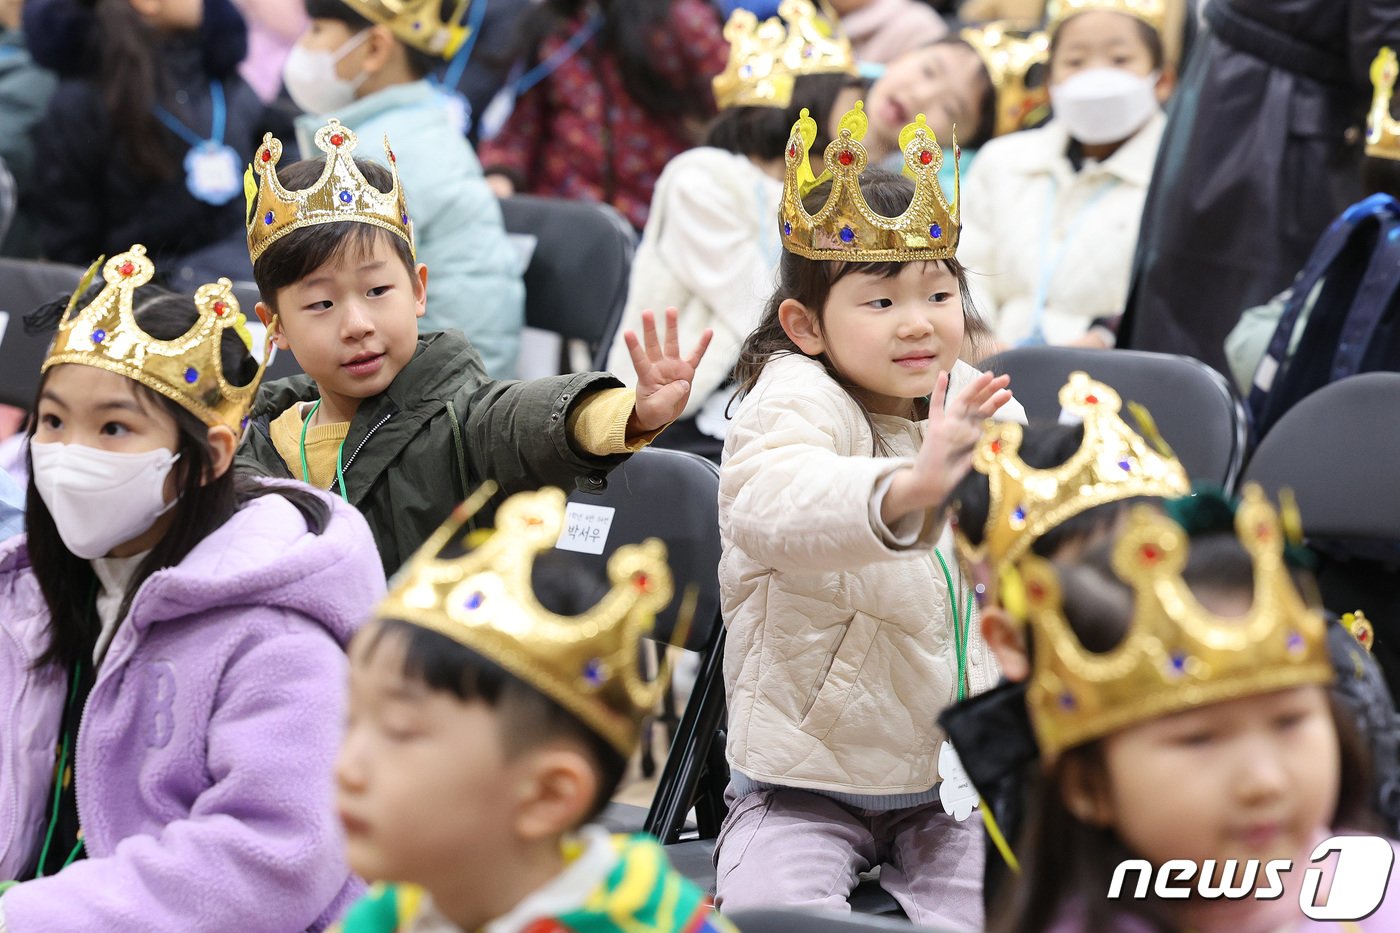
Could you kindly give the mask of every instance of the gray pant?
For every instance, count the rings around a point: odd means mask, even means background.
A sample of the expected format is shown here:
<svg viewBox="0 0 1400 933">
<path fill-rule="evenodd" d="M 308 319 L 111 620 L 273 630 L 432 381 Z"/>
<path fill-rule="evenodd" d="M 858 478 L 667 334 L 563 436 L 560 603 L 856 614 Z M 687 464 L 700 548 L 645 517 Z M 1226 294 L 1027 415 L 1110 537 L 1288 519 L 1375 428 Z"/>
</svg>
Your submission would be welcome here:
<svg viewBox="0 0 1400 933">
<path fill-rule="evenodd" d="M 903 810 L 876 812 L 848 806 L 816 793 L 787 788 L 758 790 L 733 801 L 716 843 L 715 860 L 717 872 L 716 906 L 727 911 L 766 907 L 805 907 L 850 912 L 849 898 L 862 873 L 880 865 L 880 883 L 916 924 L 959 930 L 981 930 L 984 923 L 981 883 L 985 851 L 980 819 L 974 817 L 960 823 L 945 813 L 938 801 Z"/>
</svg>

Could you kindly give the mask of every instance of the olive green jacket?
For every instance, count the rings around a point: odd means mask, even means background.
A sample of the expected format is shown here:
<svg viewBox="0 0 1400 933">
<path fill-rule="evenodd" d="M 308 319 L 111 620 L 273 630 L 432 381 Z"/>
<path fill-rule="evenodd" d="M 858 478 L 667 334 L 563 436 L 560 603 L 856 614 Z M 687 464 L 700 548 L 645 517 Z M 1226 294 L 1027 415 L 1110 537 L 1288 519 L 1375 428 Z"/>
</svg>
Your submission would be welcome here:
<svg viewBox="0 0 1400 933">
<path fill-rule="evenodd" d="M 627 456 L 595 457 L 574 448 L 567 433 L 568 414 L 582 396 L 622 384 L 609 374 L 587 373 L 525 381 L 496 381 L 487 376 L 477 351 L 457 332 L 422 334 L 415 356 L 382 394 L 364 400 L 351 423 L 344 447 L 343 473 L 349 501 L 364 513 L 378 546 L 386 574 L 393 574 L 446 518 L 454 506 L 485 480 L 494 480 L 501 488 L 496 501 L 514 492 L 548 486 L 599 491 L 605 486 L 605 474 Z M 239 464 L 267 476 L 296 478 L 271 442 L 269 423 L 291 406 L 319 398 L 317 387 L 309 377 L 300 376 L 268 383 L 260 389 L 239 454 Z M 476 523 L 489 523 L 491 514 L 481 514 Z"/>
</svg>

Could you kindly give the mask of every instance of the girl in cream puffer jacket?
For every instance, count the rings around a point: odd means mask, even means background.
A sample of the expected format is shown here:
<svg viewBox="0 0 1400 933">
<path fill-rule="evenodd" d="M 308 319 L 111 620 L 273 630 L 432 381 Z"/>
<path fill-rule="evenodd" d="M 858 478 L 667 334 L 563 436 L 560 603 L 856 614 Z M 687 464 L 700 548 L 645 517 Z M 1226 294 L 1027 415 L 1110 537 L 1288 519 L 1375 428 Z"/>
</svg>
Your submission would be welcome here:
<svg viewBox="0 0 1400 933">
<path fill-rule="evenodd" d="M 940 711 L 958 698 L 993 686 L 998 673 L 977 629 L 969 586 L 961 579 L 940 505 L 966 469 L 984 417 L 1024 418 L 1002 379 L 980 374 L 958 356 L 986 330 L 962 296 L 965 278 L 955 258 L 869 264 L 812 260 L 787 251 L 780 267 L 779 289 L 745 347 L 736 373 L 743 395 L 728 434 L 721 473 L 720 520 L 725 545 L 720 574 L 728 638 L 725 659 L 732 806 L 716 847 L 718 902 L 726 909 L 775 905 L 843 908 L 860 872 L 883 862 L 882 882 L 916 924 L 980 929 L 981 834 L 976 821 L 958 822 L 939 804 Z M 860 182 L 869 207 L 890 218 L 908 206 L 914 188 L 907 178 L 869 171 Z M 828 195 L 824 185 L 809 195 L 806 209 L 815 214 Z"/>
</svg>

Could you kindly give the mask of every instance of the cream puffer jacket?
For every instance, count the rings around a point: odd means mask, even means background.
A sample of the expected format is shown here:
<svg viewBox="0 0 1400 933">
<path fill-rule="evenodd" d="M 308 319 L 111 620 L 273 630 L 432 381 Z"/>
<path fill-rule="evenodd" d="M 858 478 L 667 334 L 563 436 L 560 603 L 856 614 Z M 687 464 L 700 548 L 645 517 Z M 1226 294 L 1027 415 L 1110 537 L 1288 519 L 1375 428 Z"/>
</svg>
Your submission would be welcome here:
<svg viewBox="0 0 1400 933">
<path fill-rule="evenodd" d="M 962 611 L 968 598 L 947 529 L 930 515 L 921 526 L 880 529 L 873 500 L 883 479 L 912 460 L 922 441 L 924 424 L 882 415 L 872 418 L 891 456 L 874 456 L 874 439 L 863 410 L 813 359 L 795 355 L 774 358 L 737 409 L 723 452 L 719 512 L 724 547 L 720 567 L 723 613 L 728 632 L 724 665 L 729 710 L 728 757 L 733 768 L 759 782 L 848 794 L 887 795 L 922 793 L 935 786 L 941 733 L 935 718 L 955 699 L 956 659 L 951 601 L 933 544 L 946 559 Z M 999 672 L 974 620 L 969 631 L 967 677 L 972 694 L 993 686 Z M 950 397 L 976 376 L 976 369 L 960 361 L 951 373 Z M 996 415 L 1000 419 L 1025 420 L 1021 406 L 1012 400 Z M 913 538 L 909 547 L 892 543 Z"/>
</svg>

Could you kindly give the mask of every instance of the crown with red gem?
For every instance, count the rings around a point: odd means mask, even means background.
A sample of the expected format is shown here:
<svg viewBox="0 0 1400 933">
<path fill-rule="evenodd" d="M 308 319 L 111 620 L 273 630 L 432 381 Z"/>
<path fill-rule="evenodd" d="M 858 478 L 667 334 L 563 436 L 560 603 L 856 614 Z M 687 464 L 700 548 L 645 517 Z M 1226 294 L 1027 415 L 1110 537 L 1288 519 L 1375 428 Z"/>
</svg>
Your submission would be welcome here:
<svg viewBox="0 0 1400 933">
<path fill-rule="evenodd" d="M 618 548 L 606 565 L 612 588 L 598 604 L 579 616 L 559 616 L 540 605 L 532 588 L 532 570 L 536 555 L 555 546 L 563 527 L 566 498 L 557 488 L 518 494 L 506 500 L 496 512 L 496 530 L 479 546 L 464 549 L 464 527 L 495 491 L 490 482 L 457 509 L 400 571 L 376 613 L 378 618 L 399 620 L 434 630 L 482 655 L 560 704 L 625 756 L 634 750 L 643 723 L 666 688 L 668 669 L 649 683 L 640 672 L 640 640 L 652 630 L 654 615 L 670 603 L 673 587 L 664 545 L 658 539 Z"/>
<path fill-rule="evenodd" d="M 199 287 L 193 299 L 199 316 L 189 331 L 176 339 L 162 340 L 150 336 L 137 323 L 133 312 L 135 291 L 152 281 L 155 271 L 143 245 L 134 245 L 126 252 L 91 266 L 69 303 L 41 372 L 62 364 L 78 364 L 104 369 L 135 381 L 183 406 L 208 426 L 224 424 L 240 435 L 263 372 L 263 366 L 247 386 L 229 384 L 222 365 L 222 343 L 225 332 L 233 328 L 247 345 L 250 339 L 243 325 L 244 319 L 228 278 Z M 78 300 L 90 285 L 100 265 L 105 286 L 87 306 L 75 311 Z"/>
<path fill-rule="evenodd" d="M 785 154 L 785 179 L 779 219 L 781 238 L 787 250 L 810 259 L 861 262 L 896 262 L 947 259 L 955 255 L 960 229 L 956 164 L 954 200 L 949 204 L 937 179 L 945 155 L 922 113 L 903 129 L 898 140 L 905 159 L 904 174 L 914 179 L 915 190 L 909 206 L 897 217 L 885 217 L 869 207 L 860 188 L 860 178 L 870 161 L 862 142 L 869 125 L 860 100 L 841 119 L 838 133 L 825 150 L 823 174 L 813 176 L 809 153 L 817 134 L 817 126 L 805 107 L 793 127 Z M 815 213 L 808 213 L 802 199 L 828 179 L 832 183 L 827 202 Z M 960 156 L 954 134 L 954 159 Z"/>
<path fill-rule="evenodd" d="M 1371 65 L 1370 74 L 1374 90 L 1372 106 L 1368 117 L 1365 153 L 1371 157 L 1400 160 L 1400 121 L 1391 114 L 1391 105 L 1395 84 L 1400 71 L 1395 50 L 1390 47 L 1382 47 Z"/>
<path fill-rule="evenodd" d="M 1106 11 L 1128 15 L 1140 20 L 1162 35 L 1164 31 L 1167 18 L 1167 0 L 1049 0 L 1047 7 L 1047 31 L 1052 37 L 1059 27 L 1072 17 L 1080 13 L 1092 11 Z"/>
<path fill-rule="evenodd" d="M 1181 576 L 1189 555 L 1188 533 L 1158 510 L 1138 505 L 1112 549 L 1114 574 L 1134 591 L 1133 618 L 1121 642 L 1106 652 L 1088 651 L 1078 640 L 1063 612 L 1060 579 L 1052 563 L 1028 555 L 1020 568 L 1026 591 L 1027 620 L 1034 633 L 1033 669 L 1026 694 L 1030 718 L 1045 762 L 1052 764 L 1061 751 L 1110 734 L 1131 725 L 1189 709 L 1303 685 L 1331 683 L 1334 675 L 1327 648 L 1324 619 L 1299 594 L 1284 560 L 1285 538 L 1279 516 L 1257 485 L 1250 484 L 1236 513 L 1236 534 L 1253 562 L 1253 603 L 1241 617 L 1218 617 L 1203 608 Z"/>
<path fill-rule="evenodd" d="M 712 80 L 717 107 L 721 109 L 742 106 L 786 108 L 790 105 L 797 76 L 818 74 L 857 74 L 854 56 L 848 39 L 840 34 L 838 27 L 809 0 L 783 0 L 776 16 L 760 22 L 752 12 L 741 7 L 732 12 L 723 32 L 730 45 L 729 61 L 724 71 Z"/>
<path fill-rule="evenodd" d="M 958 35 L 980 55 L 996 93 L 997 111 L 993 135 L 1001 135 L 1024 128 L 1031 119 L 1048 105 L 1048 84 L 1042 82 L 1033 87 L 1027 85 L 1027 77 L 1033 67 L 1049 63 L 1049 37 L 1046 32 L 1022 30 L 1005 20 L 962 29 Z"/>
<path fill-rule="evenodd" d="M 466 40 L 471 30 L 464 23 L 465 15 L 473 0 L 456 0 L 452 14 L 445 19 L 441 16 L 442 0 L 341 0 L 345 5 L 372 22 L 386 26 L 401 42 L 427 53 L 446 59 L 452 58 Z"/>
<path fill-rule="evenodd" d="M 386 135 L 384 147 L 393 180 L 391 191 L 383 192 L 367 181 L 353 159 L 358 137 L 333 117 L 315 135 L 315 144 L 325 155 L 325 166 L 319 178 L 311 187 L 293 192 L 283 187 L 276 172 L 283 150 L 281 142 L 267 133 L 244 180 L 248 204 L 247 233 L 249 253 L 254 263 L 277 240 L 293 231 L 318 224 L 356 222 L 377 226 L 400 237 L 414 250 L 412 226 L 393 153 Z"/>
<path fill-rule="evenodd" d="M 973 455 L 973 469 L 989 477 L 989 507 L 981 545 L 973 546 L 959 529 L 954 537 L 961 555 L 971 563 L 985 562 L 998 569 L 1016 562 L 1044 534 L 1074 516 L 1096 506 L 1138 497 L 1178 497 L 1190 493 L 1188 476 L 1179 461 L 1160 441 L 1155 445 L 1133 429 L 1120 417 L 1121 399 L 1113 389 L 1081 372 L 1074 372 L 1058 395 L 1063 410 L 1083 422 L 1083 438 L 1080 449 L 1061 465 L 1045 469 L 1030 468 L 1018 455 L 1024 428 L 1015 422 L 989 422 Z"/>
</svg>

